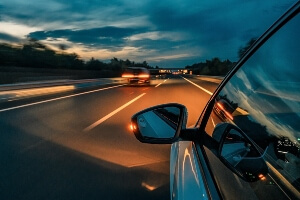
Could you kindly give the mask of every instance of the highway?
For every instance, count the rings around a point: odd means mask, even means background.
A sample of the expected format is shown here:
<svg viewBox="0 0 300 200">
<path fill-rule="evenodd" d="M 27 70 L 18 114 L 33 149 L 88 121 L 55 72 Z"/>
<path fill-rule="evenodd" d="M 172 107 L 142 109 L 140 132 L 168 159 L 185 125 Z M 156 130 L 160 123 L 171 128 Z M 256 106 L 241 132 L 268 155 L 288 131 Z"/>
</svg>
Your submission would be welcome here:
<svg viewBox="0 0 300 200">
<path fill-rule="evenodd" d="M 163 79 L 153 80 L 151 86 L 128 86 L 123 84 L 105 85 L 68 92 L 61 94 L 2 103 L 0 105 L 0 199 L 170 199 L 169 184 L 169 161 L 170 145 L 153 145 L 140 143 L 131 132 L 129 128 L 131 116 L 138 111 L 154 105 L 172 102 L 183 104 L 188 108 L 188 127 L 192 127 L 196 122 L 208 100 L 219 83 L 189 77 L 173 76 Z"/>
</svg>

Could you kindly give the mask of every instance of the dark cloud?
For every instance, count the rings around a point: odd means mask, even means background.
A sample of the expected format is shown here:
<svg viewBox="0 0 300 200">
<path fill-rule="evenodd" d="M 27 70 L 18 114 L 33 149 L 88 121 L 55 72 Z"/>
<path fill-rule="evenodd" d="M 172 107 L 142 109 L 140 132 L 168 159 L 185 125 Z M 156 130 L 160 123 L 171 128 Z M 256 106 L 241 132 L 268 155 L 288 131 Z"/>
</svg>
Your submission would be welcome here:
<svg viewBox="0 0 300 200">
<path fill-rule="evenodd" d="M 39 31 L 31 32 L 27 36 L 40 40 L 53 40 L 63 38 L 70 43 L 81 44 L 92 51 L 103 48 L 113 53 L 125 47 L 133 47 L 137 49 L 136 58 L 130 58 L 137 61 L 147 60 L 147 55 L 151 58 L 165 56 L 169 59 L 158 61 L 153 61 L 153 64 L 172 65 L 181 66 L 185 61 L 188 65 L 197 60 L 201 61 L 215 57 L 236 61 L 238 49 L 245 44 L 252 38 L 260 36 L 295 0 L 281 0 L 277 1 L 269 0 L 264 1 L 256 0 L 230 0 L 226 2 L 206 0 L 145 0 L 141 1 L 123 0 L 112 0 L 108 1 L 96 0 L 75 0 L 71 1 L 59 0 L 50 0 L 46 1 L 34 0 L 29 1 L 19 0 L 2 0 L 0 4 L 0 21 L 13 22 L 31 27 L 39 27 Z M 15 40 L 12 36 L 3 34 L 0 29 L 2 39 Z M 179 59 L 171 55 L 183 55 L 187 57 Z M 181 37 L 172 38 L 175 32 Z M 133 39 L 131 38 L 140 34 L 146 34 Z M 152 32 L 157 32 L 157 37 L 153 37 Z M 144 52 L 141 56 L 140 52 Z"/>
<path fill-rule="evenodd" d="M 34 38 L 40 40 L 44 40 L 48 38 L 63 38 L 75 43 L 81 43 L 87 46 L 102 47 L 108 47 L 112 48 L 123 47 L 126 42 L 125 38 L 130 36 L 144 31 L 144 29 L 140 28 L 139 29 L 129 28 L 107 27 L 103 27 L 101 28 L 96 28 L 84 30 L 68 30 L 70 29 L 65 30 L 43 31 L 39 31 L 30 33 L 27 37 Z"/>
<path fill-rule="evenodd" d="M 1 41 L 12 42 L 19 42 L 20 40 L 20 39 L 11 35 L 3 33 L 0 32 L 0 41 L 3 40 Z"/>
</svg>

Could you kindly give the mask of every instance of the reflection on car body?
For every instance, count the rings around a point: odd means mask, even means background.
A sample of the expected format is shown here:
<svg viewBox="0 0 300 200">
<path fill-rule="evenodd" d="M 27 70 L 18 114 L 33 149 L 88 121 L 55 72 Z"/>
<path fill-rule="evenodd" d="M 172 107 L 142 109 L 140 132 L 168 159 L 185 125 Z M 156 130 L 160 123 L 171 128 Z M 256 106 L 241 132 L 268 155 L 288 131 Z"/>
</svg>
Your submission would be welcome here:
<svg viewBox="0 0 300 200">
<path fill-rule="evenodd" d="M 225 119 L 232 120 L 233 120 L 233 118 L 232 114 L 235 110 L 237 106 L 235 105 L 231 105 L 231 104 L 225 96 L 224 98 L 220 98 L 218 101 L 216 98 L 216 102 L 214 106 L 213 111 L 219 116 L 221 120 L 227 120 Z"/>
<path fill-rule="evenodd" d="M 157 114 L 157 116 L 158 116 L 171 126 L 174 130 L 176 129 L 179 119 L 179 113 L 178 109 L 175 109 L 171 107 L 167 107 L 169 108 L 163 108 L 154 110 L 153 112 Z"/>
</svg>

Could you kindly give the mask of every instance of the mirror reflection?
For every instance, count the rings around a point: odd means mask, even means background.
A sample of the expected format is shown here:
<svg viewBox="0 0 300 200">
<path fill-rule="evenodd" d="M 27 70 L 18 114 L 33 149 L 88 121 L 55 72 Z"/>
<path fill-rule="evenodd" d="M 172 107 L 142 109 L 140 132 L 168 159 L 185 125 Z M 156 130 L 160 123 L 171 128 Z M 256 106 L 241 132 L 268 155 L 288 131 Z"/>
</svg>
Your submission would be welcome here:
<svg viewBox="0 0 300 200">
<path fill-rule="evenodd" d="M 140 132 L 143 137 L 158 138 L 170 138 L 174 137 L 178 126 L 180 114 L 180 109 L 172 106 L 173 107 L 163 107 L 151 110 L 143 113 L 137 116 L 137 124 Z"/>
<path fill-rule="evenodd" d="M 223 142 L 222 147 L 220 151 L 221 157 L 227 161 L 238 173 L 241 176 L 248 181 L 256 181 L 260 179 L 262 180 L 268 172 L 268 168 L 263 157 L 251 141 L 240 132 L 235 129 L 230 129 L 225 138 Z"/>
<path fill-rule="evenodd" d="M 259 152 L 253 146 L 251 142 L 243 136 L 236 130 L 235 129 L 231 129 L 229 133 L 227 135 L 224 142 L 223 146 L 221 150 L 221 156 L 229 162 L 232 166 L 236 167 L 242 160 L 242 159 L 252 157 L 259 157 L 261 156 Z"/>
</svg>

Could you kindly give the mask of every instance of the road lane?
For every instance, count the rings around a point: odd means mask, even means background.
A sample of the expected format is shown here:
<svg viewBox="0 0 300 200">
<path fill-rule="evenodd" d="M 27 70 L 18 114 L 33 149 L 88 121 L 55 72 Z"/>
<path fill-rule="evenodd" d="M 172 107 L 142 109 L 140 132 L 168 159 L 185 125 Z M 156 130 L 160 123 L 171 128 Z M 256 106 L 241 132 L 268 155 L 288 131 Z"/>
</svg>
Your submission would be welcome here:
<svg viewBox="0 0 300 200">
<path fill-rule="evenodd" d="M 182 77 L 184 79 L 195 86 L 207 93 L 207 94 L 211 95 L 214 93 L 212 92 L 211 92 L 208 90 L 204 88 L 193 82 L 186 78 Z"/>
<path fill-rule="evenodd" d="M 151 106 L 164 103 L 173 102 L 181 103 L 187 106 L 189 113 L 189 127 L 196 122 L 210 95 L 206 93 L 180 77 L 174 77 L 170 79 L 158 81 L 150 87 L 130 87 L 124 86 L 76 96 L 6 111 L 0 112 L 0 150 L 1 154 L 0 167 L 0 199 L 7 199 L 103 199 L 169 199 L 169 159 L 170 145 L 151 145 L 138 142 L 128 128 L 130 118 L 134 113 Z M 87 132 L 82 131 L 87 127 L 143 93 L 146 94 L 107 119 L 102 123 Z M 196 79 L 192 82 L 204 85 L 209 83 Z"/>
<path fill-rule="evenodd" d="M 89 131 L 105 121 L 111 117 L 116 114 L 120 111 L 136 101 L 137 100 L 146 94 L 147 93 L 144 93 L 142 94 L 128 102 L 115 110 L 110 113 L 104 117 L 100 119 L 83 130 L 84 131 L 86 132 Z"/>
</svg>

